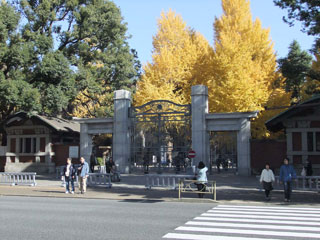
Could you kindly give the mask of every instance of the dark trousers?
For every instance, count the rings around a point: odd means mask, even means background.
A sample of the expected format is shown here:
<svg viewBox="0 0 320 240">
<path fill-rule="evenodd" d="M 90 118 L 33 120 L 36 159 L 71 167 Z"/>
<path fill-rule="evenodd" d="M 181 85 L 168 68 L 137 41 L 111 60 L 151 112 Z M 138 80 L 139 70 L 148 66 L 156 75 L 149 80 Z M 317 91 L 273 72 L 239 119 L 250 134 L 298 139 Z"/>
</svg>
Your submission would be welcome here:
<svg viewBox="0 0 320 240">
<path fill-rule="evenodd" d="M 70 177 L 65 177 L 66 186 L 66 190 L 69 191 L 70 191 L 69 185 L 70 187 L 70 181 L 71 183 L 72 191 L 74 191 L 74 178 Z"/>
<path fill-rule="evenodd" d="M 270 190 L 265 189 L 265 195 L 268 199 L 270 192 Z"/>
<path fill-rule="evenodd" d="M 206 185 L 202 184 L 197 184 L 198 191 L 205 192 L 206 190 Z M 202 193 L 198 193 L 198 197 L 201 198 L 203 198 L 204 194 Z"/>
<path fill-rule="evenodd" d="M 263 187 L 265 190 L 265 194 L 267 199 L 268 198 L 271 191 L 273 189 L 272 184 L 271 182 L 267 182 L 263 181 Z"/>
<path fill-rule="evenodd" d="M 292 184 L 289 180 L 288 182 L 284 182 L 284 191 L 285 199 L 291 200 L 290 199 L 292 189 L 292 185 L 290 184 Z"/>
</svg>

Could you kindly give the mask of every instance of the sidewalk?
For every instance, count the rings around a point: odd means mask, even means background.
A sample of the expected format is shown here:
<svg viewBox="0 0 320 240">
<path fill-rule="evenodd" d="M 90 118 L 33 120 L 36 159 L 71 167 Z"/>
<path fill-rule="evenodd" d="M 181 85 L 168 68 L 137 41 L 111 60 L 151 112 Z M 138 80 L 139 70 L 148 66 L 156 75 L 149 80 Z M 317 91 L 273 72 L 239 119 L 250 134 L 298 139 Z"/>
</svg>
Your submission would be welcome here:
<svg viewBox="0 0 320 240">
<path fill-rule="evenodd" d="M 86 195 L 79 194 L 77 187 L 75 194 L 65 194 L 65 188 L 60 186 L 62 182 L 53 175 L 40 175 L 36 177 L 37 187 L 25 186 L 16 186 L 0 185 L 0 196 L 20 196 L 43 197 L 78 198 L 103 199 L 108 199 L 124 201 L 178 201 L 178 191 L 154 188 L 148 191 L 145 187 L 145 175 L 132 175 L 122 175 L 122 181 L 113 183 L 111 189 L 102 186 L 92 187 L 88 187 Z M 249 204 L 283 204 L 283 190 L 274 190 L 272 193 L 272 199 L 269 203 L 264 201 L 264 193 L 258 187 L 258 181 L 254 176 L 250 177 L 244 177 L 235 175 L 231 173 L 226 173 L 222 174 L 216 174 L 208 178 L 217 182 L 217 203 Z M 292 201 L 289 205 L 296 205 L 313 206 L 318 205 L 320 208 L 320 193 L 305 191 L 294 191 L 292 197 Z M 207 194 L 203 200 L 197 198 L 197 194 L 182 194 L 182 201 L 201 202 L 213 202 Z"/>
</svg>

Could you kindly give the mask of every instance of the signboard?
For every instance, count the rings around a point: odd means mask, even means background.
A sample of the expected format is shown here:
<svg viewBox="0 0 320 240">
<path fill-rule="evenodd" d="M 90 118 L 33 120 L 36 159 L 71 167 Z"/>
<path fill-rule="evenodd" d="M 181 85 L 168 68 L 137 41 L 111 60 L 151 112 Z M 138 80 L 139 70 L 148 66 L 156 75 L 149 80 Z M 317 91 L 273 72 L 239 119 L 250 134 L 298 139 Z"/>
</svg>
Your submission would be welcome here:
<svg viewBox="0 0 320 240">
<path fill-rule="evenodd" d="M 79 156 L 79 146 L 69 146 L 69 158 L 78 158 Z"/>
<path fill-rule="evenodd" d="M 196 152 L 194 150 L 190 150 L 188 154 L 189 159 L 190 158 L 194 158 L 196 156 Z"/>
</svg>

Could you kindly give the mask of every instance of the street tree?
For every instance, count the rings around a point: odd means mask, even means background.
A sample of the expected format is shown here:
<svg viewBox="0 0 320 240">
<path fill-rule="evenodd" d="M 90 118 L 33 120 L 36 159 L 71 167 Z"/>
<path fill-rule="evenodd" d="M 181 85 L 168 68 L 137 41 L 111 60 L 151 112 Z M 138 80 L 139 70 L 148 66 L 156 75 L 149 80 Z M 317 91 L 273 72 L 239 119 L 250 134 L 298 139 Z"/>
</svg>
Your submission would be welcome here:
<svg viewBox="0 0 320 240">
<path fill-rule="evenodd" d="M 273 44 L 269 36 L 269 30 L 262 28 L 260 20 L 257 19 L 253 21 L 250 9 L 250 2 L 246 0 L 222 0 L 223 14 L 220 18 L 216 18 L 214 24 L 215 36 L 213 57 L 209 69 L 211 69 L 211 77 L 208 82 L 209 92 L 209 101 L 210 111 L 215 112 L 233 112 L 260 111 L 255 128 L 253 128 L 253 136 L 262 137 L 269 137 L 262 120 L 265 113 L 264 110 L 268 103 L 278 99 L 277 94 L 281 95 L 283 91 L 276 89 L 282 87 L 275 83 L 279 80 L 279 75 L 276 68 L 276 56 L 273 48 Z"/>
<path fill-rule="evenodd" d="M 30 81 L 28 73 L 25 69 L 29 67 L 28 62 L 31 60 L 33 51 L 30 47 L 30 44 L 25 41 L 18 30 L 18 27 L 20 18 L 20 14 L 15 11 L 14 8 L 5 2 L 1 2 L 0 5 L 0 82 L 0 134 L 2 134 L 2 144 L 6 143 L 3 126 L 4 120 L 15 111 L 24 110 L 29 112 L 41 110 L 40 93 L 38 89 L 34 87 Z"/>
<path fill-rule="evenodd" d="M 216 18 L 214 23 L 215 37 L 213 58 L 210 68 L 212 77 L 209 86 L 210 95 L 215 97 L 210 98 L 210 110 L 216 112 L 251 111 L 263 109 L 272 91 L 272 83 L 277 78 L 276 71 L 276 57 L 273 48 L 273 44 L 269 37 L 269 30 L 262 28 L 259 20 L 252 21 L 249 1 L 243 0 L 222 0 L 223 14 L 220 18 Z"/>
<path fill-rule="evenodd" d="M 306 51 L 301 50 L 299 43 L 295 40 L 289 45 L 289 51 L 287 56 L 278 60 L 279 68 L 282 73 L 282 75 L 286 78 L 285 83 L 285 87 L 287 92 L 292 92 L 292 98 L 294 102 L 299 102 L 301 99 L 301 90 L 302 86 L 306 81 L 306 79 L 311 70 L 312 56 Z"/>
<path fill-rule="evenodd" d="M 22 27 L 21 34 L 24 41 L 30 44 L 30 48 L 34 50 L 25 72 L 28 77 L 28 82 L 41 91 L 41 110 L 50 114 L 64 113 L 70 115 L 84 116 L 88 117 L 112 115 L 112 108 L 107 107 L 112 104 L 112 92 L 118 89 L 125 89 L 133 91 L 135 83 L 139 76 L 139 64 L 135 50 L 130 49 L 127 40 L 127 28 L 124 22 L 119 9 L 112 1 L 104 0 L 76 0 L 72 1 L 62 0 L 45 0 L 39 1 L 21 0 L 14 3 L 26 22 Z M 84 96 L 88 99 L 84 102 L 80 101 Z M 93 104 L 96 108 L 90 108 Z"/>
<path fill-rule="evenodd" d="M 274 0 L 275 5 L 279 7 L 288 11 L 287 17 L 283 17 L 283 20 L 291 26 L 293 25 L 295 20 L 301 21 L 302 25 L 302 30 L 308 34 L 316 37 L 316 41 L 315 44 L 316 48 L 320 47 L 320 11 L 319 13 L 320 7 L 320 2 L 316 0 Z"/>
<path fill-rule="evenodd" d="M 315 56 L 315 60 L 312 61 L 311 70 L 310 70 L 305 83 L 303 84 L 301 94 L 302 92 L 302 100 L 306 100 L 314 95 L 319 95 L 320 93 L 320 53 L 316 51 Z"/>
<path fill-rule="evenodd" d="M 158 22 L 158 32 L 153 38 L 152 62 L 148 63 L 144 66 L 144 72 L 138 84 L 135 99 L 135 104 L 140 105 L 152 100 L 159 99 L 163 99 L 170 100 L 177 103 L 182 104 L 190 103 L 190 94 L 191 86 L 196 84 L 203 83 L 205 79 L 195 78 L 197 70 L 196 65 L 206 57 L 211 48 L 203 36 L 199 33 L 189 28 L 183 20 L 181 16 L 171 10 L 166 13 L 163 12 Z"/>
</svg>

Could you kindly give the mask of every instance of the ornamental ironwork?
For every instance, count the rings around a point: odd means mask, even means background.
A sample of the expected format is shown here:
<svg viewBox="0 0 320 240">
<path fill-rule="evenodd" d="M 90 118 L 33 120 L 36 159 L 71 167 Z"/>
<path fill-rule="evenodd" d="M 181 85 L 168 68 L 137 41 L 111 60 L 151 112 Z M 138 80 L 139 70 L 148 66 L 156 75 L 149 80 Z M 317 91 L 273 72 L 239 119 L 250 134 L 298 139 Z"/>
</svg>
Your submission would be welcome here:
<svg viewBox="0 0 320 240">
<path fill-rule="evenodd" d="M 166 100 L 156 100 L 137 107 L 131 107 L 129 111 L 129 115 L 131 119 L 131 162 L 133 167 L 142 168 L 147 172 L 152 168 L 156 167 L 158 172 L 166 169 L 173 168 L 178 172 L 183 171 L 188 164 L 186 157 L 191 145 L 191 105 L 182 105 Z"/>
</svg>

